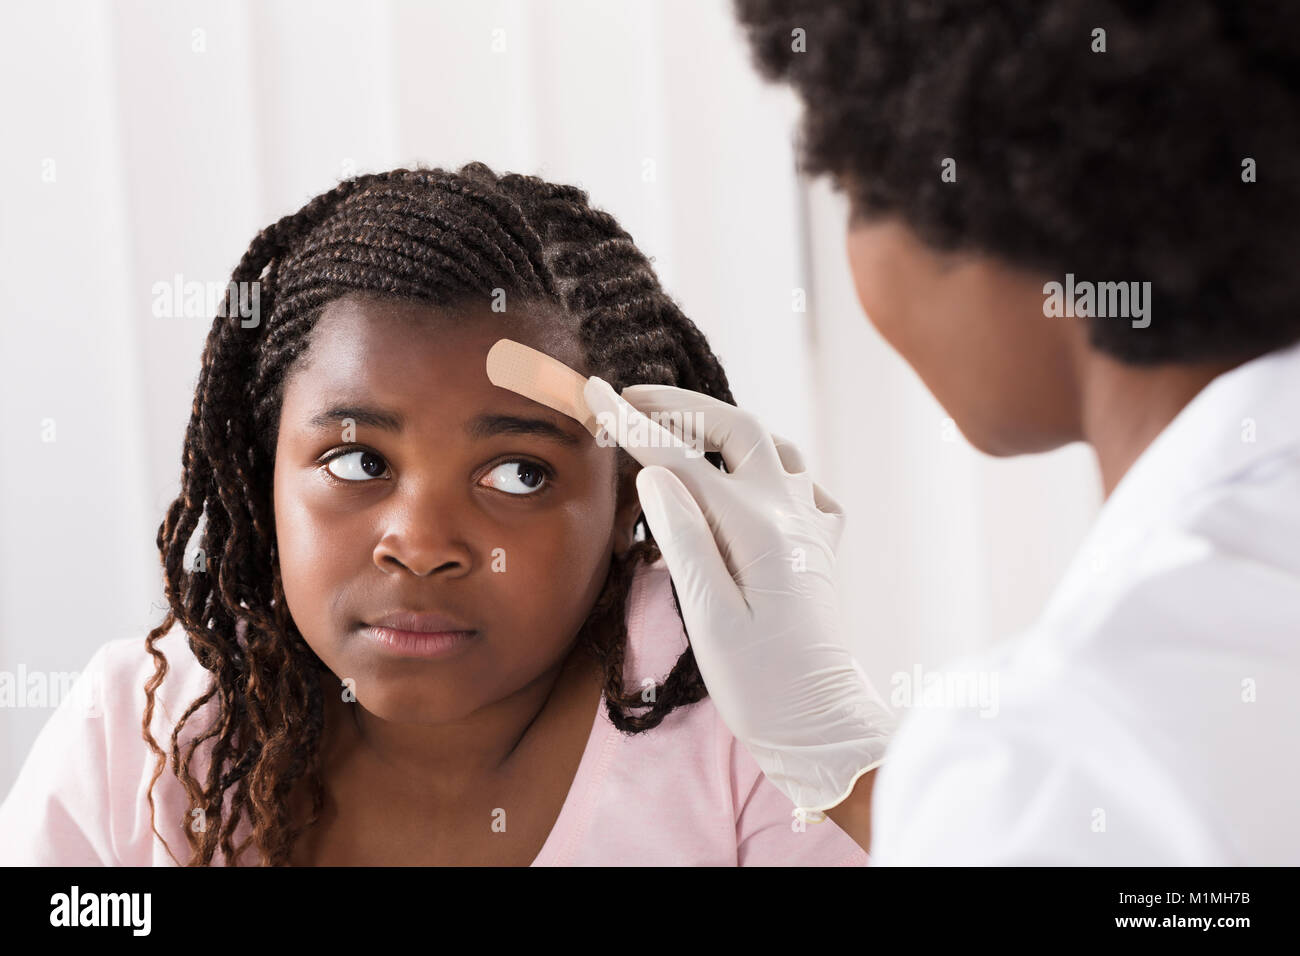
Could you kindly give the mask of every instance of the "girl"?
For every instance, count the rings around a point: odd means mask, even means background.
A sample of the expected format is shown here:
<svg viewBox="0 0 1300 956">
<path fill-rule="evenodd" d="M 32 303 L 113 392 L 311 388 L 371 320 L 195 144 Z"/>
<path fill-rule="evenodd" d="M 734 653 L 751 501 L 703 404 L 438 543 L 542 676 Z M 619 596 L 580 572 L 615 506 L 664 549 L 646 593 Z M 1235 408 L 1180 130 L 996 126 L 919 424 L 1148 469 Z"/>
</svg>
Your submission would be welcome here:
<svg viewBox="0 0 1300 956">
<path fill-rule="evenodd" d="M 667 572 L 637 504 L 634 461 L 621 449 L 602 447 L 574 421 L 488 381 L 484 356 L 499 337 L 522 341 L 620 389 L 631 383 L 673 384 L 734 403 L 725 374 L 702 334 L 662 290 L 646 259 L 611 216 L 588 205 L 585 191 L 472 164 L 456 172 L 406 168 L 347 180 L 257 235 L 233 274 L 229 297 L 208 336 L 184 447 L 181 490 L 157 533 L 170 611 L 144 642 L 112 641 L 96 654 L 80 680 L 103 692 L 89 715 L 61 705 L 41 733 L 0 813 L 3 863 L 249 865 L 489 864 L 862 865 L 868 858 L 833 822 L 800 828 L 789 804 L 722 724 L 699 677 Z M 233 306 L 253 282 L 260 313 L 251 321 Z"/>
</svg>

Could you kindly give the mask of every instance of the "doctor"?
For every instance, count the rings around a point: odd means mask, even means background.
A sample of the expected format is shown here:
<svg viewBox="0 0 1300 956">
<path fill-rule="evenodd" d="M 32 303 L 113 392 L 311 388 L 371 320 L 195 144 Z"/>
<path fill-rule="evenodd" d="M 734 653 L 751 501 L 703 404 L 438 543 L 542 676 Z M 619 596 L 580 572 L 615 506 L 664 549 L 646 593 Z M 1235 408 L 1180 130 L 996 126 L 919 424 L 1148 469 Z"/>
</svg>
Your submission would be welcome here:
<svg viewBox="0 0 1300 956">
<path fill-rule="evenodd" d="M 807 473 L 797 450 L 744 411 L 690 391 L 633 385 L 619 396 L 597 378 L 585 390 L 592 411 L 632 424 L 653 412 L 698 412 L 728 471 L 658 442 L 623 441 L 640 463 L 639 498 L 671 572 L 701 672 L 722 718 L 804 817 L 816 824 L 822 810 L 883 864 L 1300 864 L 1300 345 L 1298 89 L 1300 18 L 1293 8 L 1215 0 L 1145 4 L 1143 13 L 1071 0 L 974 5 L 961 0 L 842 2 L 740 0 L 738 10 L 764 75 L 793 83 L 805 104 L 803 157 L 810 171 L 830 174 L 852 202 L 846 249 L 862 308 L 881 334 L 917 372 L 975 448 L 1000 456 L 1046 451 L 1081 439 L 1093 447 L 1107 499 L 1093 530 L 1035 626 L 967 664 L 999 676 L 999 711 L 991 720 L 972 708 L 918 709 L 897 725 L 843 645 L 832 572 L 844 515 Z"/>
</svg>

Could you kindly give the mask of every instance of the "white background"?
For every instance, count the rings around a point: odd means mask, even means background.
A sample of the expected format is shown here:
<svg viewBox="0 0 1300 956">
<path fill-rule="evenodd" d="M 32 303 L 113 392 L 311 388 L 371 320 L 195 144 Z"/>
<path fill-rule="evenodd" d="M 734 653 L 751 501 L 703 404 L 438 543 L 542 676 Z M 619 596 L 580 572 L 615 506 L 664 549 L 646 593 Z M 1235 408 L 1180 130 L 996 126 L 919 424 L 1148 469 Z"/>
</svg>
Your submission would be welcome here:
<svg viewBox="0 0 1300 956">
<path fill-rule="evenodd" d="M 844 257 L 842 200 L 824 182 L 806 183 L 796 174 L 792 139 L 798 107 L 792 93 L 759 80 L 728 2 L 203 2 L 49 2 L 6 5 L 1 44 L 0 362 L 0 672 L 77 671 L 106 640 L 143 636 L 161 617 L 161 567 L 153 539 L 179 484 L 182 440 L 210 319 L 154 318 L 152 285 L 174 278 L 223 283 L 258 230 L 351 174 L 417 164 L 454 167 L 471 160 L 581 186 L 628 229 L 723 362 L 738 402 L 803 449 L 814 477 L 845 505 L 849 518 L 839 564 L 847 635 L 886 700 L 892 676 L 1011 635 L 1034 618 L 1101 500 L 1091 452 L 1080 444 L 1034 459 L 991 460 L 944 429 L 945 415 L 908 368 L 877 336 L 856 301 Z M 49 709 L 0 707 L 0 793 L 7 790 Z M 807 311 L 792 308 L 797 288 L 807 290 Z M 42 440 L 46 419 L 54 419 L 55 441 Z"/>
</svg>

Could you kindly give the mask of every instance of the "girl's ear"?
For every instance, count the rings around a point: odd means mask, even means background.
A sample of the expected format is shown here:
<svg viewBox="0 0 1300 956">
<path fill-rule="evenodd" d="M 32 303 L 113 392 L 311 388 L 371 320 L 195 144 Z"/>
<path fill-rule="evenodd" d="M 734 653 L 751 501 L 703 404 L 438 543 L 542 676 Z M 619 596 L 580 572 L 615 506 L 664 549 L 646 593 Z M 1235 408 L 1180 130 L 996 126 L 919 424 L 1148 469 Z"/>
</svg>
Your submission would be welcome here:
<svg viewBox="0 0 1300 956">
<path fill-rule="evenodd" d="M 614 554 L 621 558 L 633 544 L 635 526 L 642 512 L 636 485 L 636 478 L 641 468 L 640 464 L 634 462 L 632 466 L 627 467 L 620 472 L 618 479 L 614 528 Z"/>
</svg>

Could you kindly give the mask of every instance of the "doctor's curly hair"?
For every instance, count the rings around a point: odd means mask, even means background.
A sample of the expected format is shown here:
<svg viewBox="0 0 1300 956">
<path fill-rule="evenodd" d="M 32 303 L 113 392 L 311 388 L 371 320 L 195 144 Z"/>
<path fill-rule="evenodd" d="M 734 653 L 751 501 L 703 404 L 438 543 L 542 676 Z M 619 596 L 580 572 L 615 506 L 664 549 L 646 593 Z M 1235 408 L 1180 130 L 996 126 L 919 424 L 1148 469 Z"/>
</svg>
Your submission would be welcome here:
<svg viewBox="0 0 1300 956">
<path fill-rule="evenodd" d="M 1147 329 L 1097 316 L 1088 324 L 1093 347 L 1133 364 L 1252 358 L 1300 339 L 1295 260 L 1300 215 L 1300 4 L 1273 0 L 1005 0 L 735 0 L 757 67 L 765 78 L 789 83 L 803 102 L 800 153 L 806 172 L 827 175 L 847 195 L 855 221 L 898 217 L 932 248 L 978 252 L 1057 280 L 1069 272 L 1091 280 L 1152 282 L 1153 320 Z M 941 164 L 955 160 L 956 182 L 941 181 Z M 1256 181 L 1243 181 L 1252 159 Z M 1106 50 L 1094 49 L 1102 29 Z"/>
<path fill-rule="evenodd" d="M 500 288 L 514 301 L 555 306 L 574 319 L 589 369 L 617 390 L 634 383 L 667 384 L 701 392 L 735 405 L 724 371 L 701 332 L 662 289 L 648 261 L 610 214 L 589 205 L 586 191 L 471 163 L 454 172 L 424 167 L 351 177 L 259 233 L 236 267 L 223 304 L 207 338 L 184 445 L 182 485 L 157 533 L 169 612 L 145 640 L 156 667 L 145 688 L 144 737 L 158 760 L 148 791 L 153 831 L 153 788 L 167 761 L 150 731 L 156 691 L 169 667 L 156 642 L 179 621 L 199 662 L 213 675 L 208 691 L 188 707 L 171 734 L 171 768 L 208 824 L 198 832 L 181 820 L 191 846 L 190 865 L 212 865 L 217 848 L 230 866 L 255 842 L 264 866 L 287 864 L 296 839 L 318 819 L 324 804 L 320 754 L 325 718 L 320 678 L 326 666 L 304 640 L 288 612 L 280 575 L 271 491 L 278 422 L 286 375 L 307 349 L 310 334 L 325 304 L 353 291 L 445 306 L 487 301 Z M 621 558 L 615 554 L 602 590 L 578 638 L 604 664 L 608 717 L 625 734 L 651 730 L 672 710 L 708 696 L 691 648 L 682 653 L 646 711 L 639 690 L 624 690 L 625 599 L 636 567 L 660 557 L 644 515 L 637 522 L 644 536 Z M 259 282 L 262 323 L 242 328 L 233 283 Z M 181 752 L 181 728 L 198 709 L 215 697 L 214 721 Z M 202 517 L 205 569 L 191 572 L 184 565 L 185 551 Z M 305 785 L 313 803 L 310 818 L 300 825 L 290 817 L 289 794 Z M 196 748 L 213 740 L 207 779 L 199 782 L 190 770 Z M 246 813 L 253 835 L 236 848 L 233 835 Z M 620 468 L 634 462 L 620 447 Z M 718 452 L 704 456 L 720 468 Z"/>
</svg>

